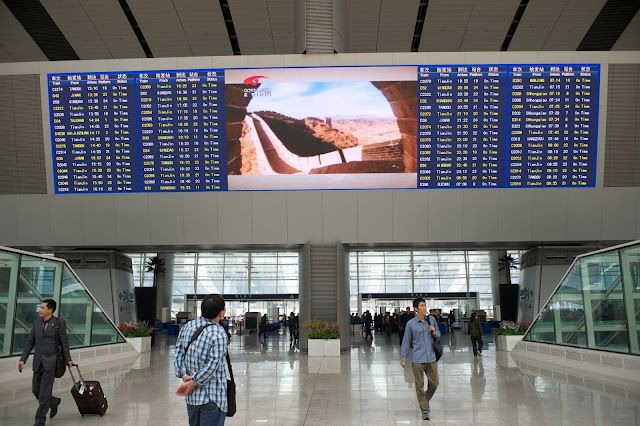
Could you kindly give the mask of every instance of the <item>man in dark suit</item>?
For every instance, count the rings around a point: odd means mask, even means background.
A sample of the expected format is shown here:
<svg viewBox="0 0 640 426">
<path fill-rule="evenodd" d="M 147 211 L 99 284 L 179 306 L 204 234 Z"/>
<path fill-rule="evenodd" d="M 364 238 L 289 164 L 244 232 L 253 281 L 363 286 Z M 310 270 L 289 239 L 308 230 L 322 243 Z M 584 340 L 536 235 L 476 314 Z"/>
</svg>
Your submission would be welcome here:
<svg viewBox="0 0 640 426">
<path fill-rule="evenodd" d="M 39 401 L 39 407 L 36 413 L 35 426 L 45 425 L 47 412 L 51 409 L 50 417 L 53 418 L 57 413 L 61 399 L 51 395 L 55 377 L 56 357 L 57 353 L 56 332 L 57 328 L 64 361 L 71 367 L 73 363 L 70 356 L 68 339 L 64 320 L 53 316 L 56 308 L 56 302 L 50 298 L 42 301 L 39 310 L 39 319 L 35 320 L 33 324 L 17 368 L 21 371 L 31 352 L 34 348 L 33 368 L 32 391 Z"/>
</svg>

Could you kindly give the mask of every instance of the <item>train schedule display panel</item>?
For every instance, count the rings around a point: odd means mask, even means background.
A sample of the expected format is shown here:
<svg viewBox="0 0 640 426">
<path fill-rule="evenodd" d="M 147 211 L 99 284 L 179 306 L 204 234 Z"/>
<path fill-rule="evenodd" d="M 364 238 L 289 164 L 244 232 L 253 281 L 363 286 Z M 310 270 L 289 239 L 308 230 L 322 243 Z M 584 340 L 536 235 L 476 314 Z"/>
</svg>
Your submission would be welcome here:
<svg viewBox="0 0 640 426">
<path fill-rule="evenodd" d="M 478 65 L 444 65 L 187 70 L 50 74 L 48 80 L 54 187 L 56 193 L 99 193 L 327 189 L 595 187 L 596 171 L 600 65 L 577 64 L 542 65 L 482 64 Z M 227 127 L 233 130 L 232 140 L 227 140 Z"/>
<path fill-rule="evenodd" d="M 191 70 L 187 71 L 173 71 L 48 75 L 54 168 L 54 188 L 56 193 L 102 193 L 196 191 L 218 191 L 227 189 L 226 170 L 224 99 L 224 70 Z"/>
<path fill-rule="evenodd" d="M 595 185 L 599 81 L 599 65 L 542 65 L 420 66 L 418 78 L 419 119 L 418 140 L 418 188 L 561 187 L 591 187 Z"/>
</svg>

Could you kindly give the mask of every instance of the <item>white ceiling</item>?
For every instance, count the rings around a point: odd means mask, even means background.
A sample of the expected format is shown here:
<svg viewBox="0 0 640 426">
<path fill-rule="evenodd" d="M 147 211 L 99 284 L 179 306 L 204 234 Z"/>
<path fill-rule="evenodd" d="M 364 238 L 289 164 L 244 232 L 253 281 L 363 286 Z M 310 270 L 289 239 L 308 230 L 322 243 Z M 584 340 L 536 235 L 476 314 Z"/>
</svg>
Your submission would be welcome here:
<svg viewBox="0 0 640 426">
<path fill-rule="evenodd" d="M 0 2 L 0 48 L 0 60 L 4 62 L 44 61 L 48 59 L 41 50 L 3 2 Z"/>
<path fill-rule="evenodd" d="M 233 51 L 219 2 L 211 0 L 126 0 L 153 57 L 178 57 L 232 55 Z M 500 51 L 521 0 L 429 0 L 418 51 Z M 41 0 L 42 5 L 80 58 L 84 60 L 147 57 L 118 0 Z M 421 0 L 334 0 L 334 23 L 347 29 L 338 28 L 341 39 L 335 46 L 344 47 L 344 52 L 410 52 Z M 576 51 L 607 0 L 530 0 L 508 47 L 513 51 Z M 301 10 L 309 0 L 228 0 L 241 55 L 294 54 L 304 50 L 304 45 L 296 47 L 295 36 L 303 34 L 305 12 Z M 4 3 L 0 1 L 0 62 L 31 61 L 47 60 L 46 56 Z M 612 49 L 617 50 L 640 50 L 640 19 L 637 14 Z"/>
</svg>

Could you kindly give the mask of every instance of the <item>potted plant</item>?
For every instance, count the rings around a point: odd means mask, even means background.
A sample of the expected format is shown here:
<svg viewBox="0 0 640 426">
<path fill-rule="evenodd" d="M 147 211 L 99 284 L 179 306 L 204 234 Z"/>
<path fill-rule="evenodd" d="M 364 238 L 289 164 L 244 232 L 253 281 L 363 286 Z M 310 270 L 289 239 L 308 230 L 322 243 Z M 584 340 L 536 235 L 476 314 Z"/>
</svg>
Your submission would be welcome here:
<svg viewBox="0 0 640 426">
<path fill-rule="evenodd" d="M 530 325 L 530 323 L 517 323 L 510 321 L 501 321 L 499 330 L 497 332 L 497 349 L 504 351 L 511 351 L 522 338 L 526 332 Z"/>
<path fill-rule="evenodd" d="M 314 319 L 307 323 L 302 323 L 302 327 L 308 331 L 309 344 L 308 349 L 308 356 L 340 356 L 340 326 L 338 322 L 331 323 Z"/>
<path fill-rule="evenodd" d="M 138 353 L 149 352 L 151 349 L 151 333 L 153 332 L 153 328 L 148 326 L 148 324 L 144 322 L 130 322 L 126 323 L 123 323 L 118 326 L 118 330 L 123 334 L 128 343 L 130 343 Z"/>
</svg>

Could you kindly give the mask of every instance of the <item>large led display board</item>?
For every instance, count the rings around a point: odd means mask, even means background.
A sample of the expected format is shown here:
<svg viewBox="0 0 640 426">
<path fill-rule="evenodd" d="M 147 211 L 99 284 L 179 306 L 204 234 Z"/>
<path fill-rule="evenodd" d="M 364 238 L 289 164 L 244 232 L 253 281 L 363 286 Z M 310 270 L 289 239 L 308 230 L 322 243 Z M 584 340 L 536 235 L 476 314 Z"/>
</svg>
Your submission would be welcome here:
<svg viewBox="0 0 640 426">
<path fill-rule="evenodd" d="M 592 187 L 595 181 L 600 66 L 583 64 L 503 65 L 438 65 L 359 67 L 227 69 L 48 74 L 48 82 L 55 193 L 96 193 L 302 189 Z"/>
</svg>

